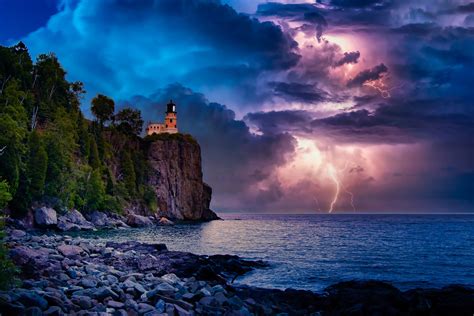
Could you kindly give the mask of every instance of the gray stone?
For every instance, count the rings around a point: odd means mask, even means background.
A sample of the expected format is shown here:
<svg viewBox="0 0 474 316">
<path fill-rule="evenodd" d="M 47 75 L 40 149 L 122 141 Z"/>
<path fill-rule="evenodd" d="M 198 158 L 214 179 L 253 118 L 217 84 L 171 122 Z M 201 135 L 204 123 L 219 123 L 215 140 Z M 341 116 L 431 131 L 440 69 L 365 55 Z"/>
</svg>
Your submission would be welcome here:
<svg viewBox="0 0 474 316">
<path fill-rule="evenodd" d="M 107 306 L 112 307 L 110 308 L 120 309 L 124 307 L 125 305 L 126 304 L 116 301 L 111 300 L 107 302 Z"/>
<path fill-rule="evenodd" d="M 209 290 L 205 289 L 207 288 L 202 288 L 198 293 L 204 296 L 210 296 L 212 295 Z"/>
<path fill-rule="evenodd" d="M 153 225 L 153 222 L 148 218 L 144 216 L 134 214 L 130 214 L 127 219 L 127 224 L 133 227 L 142 227 L 149 226 Z"/>
<path fill-rule="evenodd" d="M 92 288 L 97 286 L 97 281 L 91 278 L 83 278 L 79 284 L 85 288 Z"/>
<path fill-rule="evenodd" d="M 51 306 L 51 307 L 47 309 L 47 310 L 43 312 L 43 315 L 48 316 L 62 316 L 65 314 L 59 306 Z"/>
<path fill-rule="evenodd" d="M 176 224 L 174 222 L 170 220 L 165 217 L 161 217 L 159 221 L 158 222 L 159 225 L 167 226 L 171 226 Z"/>
<path fill-rule="evenodd" d="M 186 310 L 180 306 L 175 304 L 174 307 L 176 313 L 180 316 L 189 316 L 193 315 L 193 312 L 191 311 Z"/>
<path fill-rule="evenodd" d="M 214 297 L 219 305 L 223 305 L 227 300 L 226 296 L 221 292 L 219 292 L 215 294 Z"/>
<path fill-rule="evenodd" d="M 18 302 L 19 302 L 28 307 L 34 307 L 34 306 L 38 307 L 43 310 L 47 308 L 48 304 L 48 302 L 43 297 L 32 291 L 22 291 L 19 293 Z"/>
<path fill-rule="evenodd" d="M 177 290 L 177 289 L 167 283 L 161 283 L 157 285 L 153 290 L 146 292 L 146 296 L 149 297 L 149 298 L 155 296 L 158 292 L 158 294 L 167 295 L 171 295 L 178 291 Z"/>
<path fill-rule="evenodd" d="M 25 316 L 41 316 L 43 315 L 42 310 L 38 307 L 29 307 L 31 308 L 27 308 L 25 312 Z"/>
<path fill-rule="evenodd" d="M 156 310 L 160 313 L 163 313 L 165 311 L 165 307 L 166 303 L 161 299 L 160 300 L 159 299 L 155 305 Z"/>
<path fill-rule="evenodd" d="M 109 219 L 107 215 L 105 213 L 97 211 L 91 212 L 88 216 L 89 221 L 96 226 L 102 227 L 110 225 L 109 224 Z"/>
<path fill-rule="evenodd" d="M 106 276 L 107 281 L 111 284 L 111 285 L 116 283 L 118 282 L 118 278 L 113 275 L 110 275 L 110 274 Z"/>
<path fill-rule="evenodd" d="M 75 304 L 79 306 L 83 309 L 90 309 L 92 306 L 92 301 L 90 297 L 86 296 L 75 296 L 72 298 L 72 302 Z"/>
<path fill-rule="evenodd" d="M 204 296 L 206 297 L 202 297 L 199 301 L 199 303 L 205 306 L 212 306 L 216 305 L 216 301 L 215 298 L 208 296 Z"/>
<path fill-rule="evenodd" d="M 144 303 L 139 303 L 138 306 L 138 311 L 140 314 L 144 314 L 151 311 L 154 311 L 154 307 L 148 304 Z"/>
<path fill-rule="evenodd" d="M 58 222 L 58 228 L 63 231 L 78 230 L 91 230 L 95 227 L 88 221 L 84 217 L 79 211 L 73 209 L 64 215 L 59 217 Z"/>
<path fill-rule="evenodd" d="M 9 235 L 11 235 L 9 236 L 16 239 L 25 237 L 27 235 L 25 231 L 16 229 L 14 230 L 12 230 Z"/>
<path fill-rule="evenodd" d="M 66 257 L 71 257 L 80 256 L 84 251 L 81 247 L 72 245 L 61 245 L 57 247 L 57 248 L 60 253 Z"/>
<path fill-rule="evenodd" d="M 161 277 L 162 280 L 172 285 L 179 283 L 181 281 L 175 274 L 171 273 L 167 274 L 166 274 Z"/>
<path fill-rule="evenodd" d="M 42 227 L 48 227 L 52 226 L 57 225 L 58 221 L 56 212 L 53 208 L 42 207 L 40 208 L 35 209 L 34 216 L 35 222 L 37 226 Z"/>
<path fill-rule="evenodd" d="M 119 295 L 113 291 L 108 287 L 101 287 L 99 288 L 98 288 L 92 293 L 94 297 L 100 300 L 102 300 L 108 297 L 110 297 L 113 299 L 119 299 Z"/>
</svg>

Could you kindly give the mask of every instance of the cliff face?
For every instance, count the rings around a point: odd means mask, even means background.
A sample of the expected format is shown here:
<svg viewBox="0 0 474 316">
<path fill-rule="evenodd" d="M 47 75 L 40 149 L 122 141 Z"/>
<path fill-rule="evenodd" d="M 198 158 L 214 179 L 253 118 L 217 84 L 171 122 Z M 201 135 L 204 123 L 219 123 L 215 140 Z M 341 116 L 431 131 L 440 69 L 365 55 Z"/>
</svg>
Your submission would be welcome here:
<svg viewBox="0 0 474 316">
<path fill-rule="evenodd" d="M 201 156 L 200 146 L 194 141 L 183 139 L 165 139 L 163 140 L 156 140 L 149 145 L 147 154 L 148 158 L 148 162 L 151 168 L 148 178 L 148 184 L 153 187 L 157 198 L 159 210 L 159 215 L 173 219 L 186 220 L 210 220 L 219 218 L 210 208 L 212 189 L 202 181 Z"/>
</svg>

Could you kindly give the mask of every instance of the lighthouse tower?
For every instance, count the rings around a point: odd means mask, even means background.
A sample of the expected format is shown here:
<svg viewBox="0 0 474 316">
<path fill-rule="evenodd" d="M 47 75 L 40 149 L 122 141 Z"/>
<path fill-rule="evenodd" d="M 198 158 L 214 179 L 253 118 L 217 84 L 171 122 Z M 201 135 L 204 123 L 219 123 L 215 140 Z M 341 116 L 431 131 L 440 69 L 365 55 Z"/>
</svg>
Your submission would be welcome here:
<svg viewBox="0 0 474 316">
<path fill-rule="evenodd" d="M 165 113 L 165 119 L 164 123 L 155 123 L 149 122 L 148 127 L 147 125 L 146 131 L 147 135 L 166 133 L 174 134 L 172 133 L 178 133 L 177 118 L 176 104 L 171 100 L 167 105 L 167 109 Z"/>
<path fill-rule="evenodd" d="M 167 109 L 165 119 L 165 131 L 169 133 L 176 133 L 178 132 L 177 125 L 177 120 L 176 103 L 175 105 L 171 99 L 170 101 L 167 105 Z"/>
</svg>

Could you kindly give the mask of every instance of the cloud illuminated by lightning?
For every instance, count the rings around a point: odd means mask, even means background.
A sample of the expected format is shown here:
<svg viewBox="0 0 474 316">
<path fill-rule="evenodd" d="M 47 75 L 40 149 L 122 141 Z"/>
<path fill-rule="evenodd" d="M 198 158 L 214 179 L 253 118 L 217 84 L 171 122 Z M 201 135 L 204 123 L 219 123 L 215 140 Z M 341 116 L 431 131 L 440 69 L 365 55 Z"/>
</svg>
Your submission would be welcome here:
<svg viewBox="0 0 474 316">
<path fill-rule="evenodd" d="M 378 91 L 382 97 L 387 99 L 391 97 L 391 93 L 390 92 L 398 88 L 402 87 L 402 85 L 392 86 L 394 87 L 389 87 L 389 84 L 387 83 L 390 79 L 390 77 L 388 76 L 383 76 L 379 79 L 370 81 L 364 83 L 363 85 L 366 86 L 370 87 Z"/>
</svg>

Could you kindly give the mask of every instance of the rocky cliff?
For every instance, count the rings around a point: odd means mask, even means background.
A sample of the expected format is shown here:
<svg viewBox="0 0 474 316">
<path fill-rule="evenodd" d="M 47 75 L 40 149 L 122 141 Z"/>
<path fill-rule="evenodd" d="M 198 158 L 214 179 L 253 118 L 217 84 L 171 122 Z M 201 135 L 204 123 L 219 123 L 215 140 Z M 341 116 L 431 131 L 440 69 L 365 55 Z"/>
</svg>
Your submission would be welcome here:
<svg viewBox="0 0 474 316">
<path fill-rule="evenodd" d="M 203 176 L 201 166 L 201 153 L 199 144 L 191 138 L 183 137 L 179 137 L 158 138 L 151 142 L 147 150 L 147 158 L 150 168 L 148 176 L 148 184 L 153 187 L 157 198 L 159 215 L 173 219 L 184 220 L 210 220 L 219 218 L 210 208 L 212 190 L 208 185 L 203 182 Z"/>
</svg>

